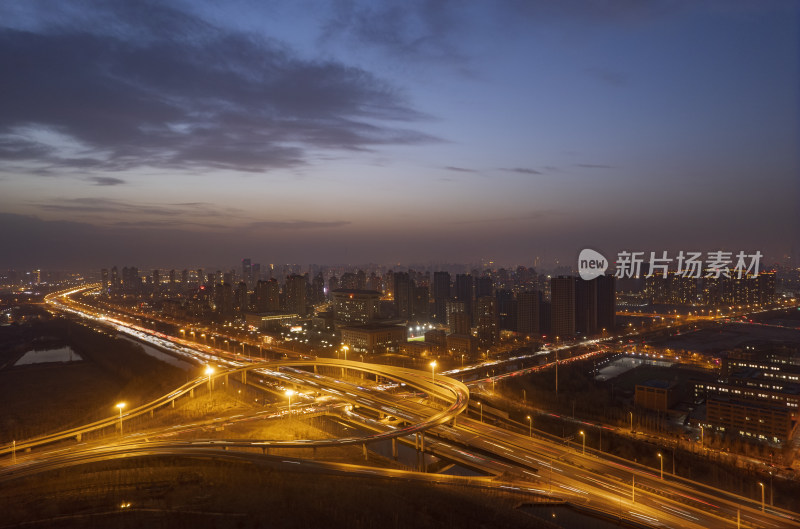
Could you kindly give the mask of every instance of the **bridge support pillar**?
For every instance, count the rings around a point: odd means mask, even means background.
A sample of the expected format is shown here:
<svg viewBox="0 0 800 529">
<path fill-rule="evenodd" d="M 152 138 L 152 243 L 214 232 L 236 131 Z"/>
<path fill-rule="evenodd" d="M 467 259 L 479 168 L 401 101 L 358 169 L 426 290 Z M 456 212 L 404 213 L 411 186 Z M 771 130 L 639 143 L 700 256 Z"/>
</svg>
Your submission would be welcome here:
<svg viewBox="0 0 800 529">
<path fill-rule="evenodd" d="M 363 443 L 362 445 L 363 449 L 363 453 L 365 461 L 368 460 L 368 455 L 366 443 Z"/>
<path fill-rule="evenodd" d="M 171 406 L 174 410 L 175 406 L 175 399 L 173 399 L 169 402 L 171 402 Z"/>
<path fill-rule="evenodd" d="M 229 375 L 226 373 L 224 378 L 226 386 L 228 384 L 229 380 Z"/>
<path fill-rule="evenodd" d="M 80 443 L 82 438 L 82 434 L 78 433 L 76 436 L 76 442 Z"/>
<path fill-rule="evenodd" d="M 247 371 L 242 371 L 242 384 L 245 384 L 246 386 L 247 380 Z"/>
<path fill-rule="evenodd" d="M 423 454 L 424 454 L 425 449 L 424 432 L 420 432 L 420 437 L 421 445 L 420 449 Z"/>
<path fill-rule="evenodd" d="M 314 374 L 318 374 L 318 368 L 316 364 L 315 363 L 313 370 Z"/>
<path fill-rule="evenodd" d="M 153 418 L 154 416 L 154 411 L 152 408 L 150 411 L 150 418 Z"/>
<path fill-rule="evenodd" d="M 419 433 L 416 433 L 415 436 L 415 450 L 418 451 L 419 451 Z"/>
<path fill-rule="evenodd" d="M 193 398 L 194 396 L 194 389 L 193 387 L 190 391 L 190 398 Z"/>
<path fill-rule="evenodd" d="M 397 460 L 398 458 L 397 438 L 392 438 L 392 454 L 394 459 Z"/>
</svg>

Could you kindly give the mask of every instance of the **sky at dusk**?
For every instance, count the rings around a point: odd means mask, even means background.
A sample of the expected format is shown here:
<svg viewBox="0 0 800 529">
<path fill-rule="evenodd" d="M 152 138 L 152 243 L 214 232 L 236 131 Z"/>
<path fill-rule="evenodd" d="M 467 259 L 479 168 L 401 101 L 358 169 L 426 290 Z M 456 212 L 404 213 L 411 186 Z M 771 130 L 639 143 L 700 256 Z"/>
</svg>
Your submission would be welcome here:
<svg viewBox="0 0 800 529">
<path fill-rule="evenodd" d="M 585 246 L 613 254 L 621 250 L 761 250 L 771 262 L 800 249 L 799 91 L 800 87 L 800 3 L 793 1 L 572 1 L 380 2 L 234 1 L 97 2 L 33 1 L 0 3 L 0 267 L 161 266 L 232 265 L 245 256 L 262 263 L 366 263 L 474 262 L 488 257 L 501 264 L 532 264 L 536 256 L 571 262 Z"/>
</svg>

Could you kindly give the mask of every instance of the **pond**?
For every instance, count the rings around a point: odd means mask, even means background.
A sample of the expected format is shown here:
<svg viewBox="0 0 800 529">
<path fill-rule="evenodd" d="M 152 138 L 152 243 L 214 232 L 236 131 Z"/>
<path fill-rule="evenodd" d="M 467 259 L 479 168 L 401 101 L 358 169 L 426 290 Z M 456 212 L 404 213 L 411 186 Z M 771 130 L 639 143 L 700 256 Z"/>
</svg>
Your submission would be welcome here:
<svg viewBox="0 0 800 529">
<path fill-rule="evenodd" d="M 36 350 L 28 351 L 19 359 L 15 362 L 14 366 L 46 363 L 61 363 L 79 361 L 83 359 L 69 347 L 63 347 L 58 349 Z"/>
</svg>

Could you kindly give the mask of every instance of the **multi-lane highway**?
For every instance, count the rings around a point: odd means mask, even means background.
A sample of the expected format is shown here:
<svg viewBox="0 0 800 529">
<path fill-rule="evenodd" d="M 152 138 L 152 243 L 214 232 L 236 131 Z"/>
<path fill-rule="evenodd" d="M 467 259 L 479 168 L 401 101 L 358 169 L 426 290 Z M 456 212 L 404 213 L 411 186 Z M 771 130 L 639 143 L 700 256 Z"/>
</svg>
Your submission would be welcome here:
<svg viewBox="0 0 800 529">
<path fill-rule="evenodd" d="M 367 434 L 338 439 L 281 441 L 243 439 L 185 440 L 142 440 L 141 436 L 131 436 L 111 444 L 81 444 L 44 455 L 35 451 L 18 464 L 0 469 L 0 481 L 33 472 L 128 454 L 207 453 L 229 458 L 239 448 L 252 459 L 254 448 L 331 446 L 345 444 L 365 444 L 396 438 L 425 451 L 483 472 L 488 478 L 475 481 L 501 483 L 506 486 L 563 499 L 620 517 L 655 526 L 678 527 L 736 527 L 737 520 L 749 527 L 800 527 L 800 515 L 767 506 L 762 513 L 760 503 L 669 475 L 662 479 L 644 467 L 608 457 L 599 458 L 549 440 L 521 435 L 488 423 L 457 416 L 467 408 L 469 393 L 465 385 L 445 376 L 403 368 L 328 359 L 299 360 L 250 364 L 239 359 L 215 357 L 213 348 L 193 349 L 181 340 L 160 336 L 164 346 L 198 361 L 214 361 L 220 370 L 211 377 L 239 377 L 247 384 L 247 373 L 258 373 L 249 380 L 271 377 L 285 386 L 332 396 L 353 406 L 348 418 L 372 431 Z M 121 417 L 127 419 L 171 405 L 178 398 L 184 398 L 210 380 L 205 375 L 144 406 L 129 411 Z M 103 421 L 18 444 L 17 448 L 33 448 L 113 425 L 120 419 L 115 415 Z M 415 394 L 393 392 L 345 375 L 359 371 L 403 384 Z M 411 479 L 412 475 L 445 482 L 454 478 L 416 473 L 342 466 L 336 472 L 378 473 Z M 53 307 L 98 320 L 98 315 L 70 301 L 67 294 L 47 298 Z M 392 415 L 401 420 L 399 426 L 391 426 L 359 413 L 360 409 L 370 410 L 369 415 Z M 149 331 L 135 328 L 120 320 L 105 322 L 136 337 Z M 324 463 L 300 462 L 311 471 Z M 11 447 L 2 447 L 0 455 L 9 453 Z M 329 376 L 340 369 L 341 377 Z"/>
</svg>

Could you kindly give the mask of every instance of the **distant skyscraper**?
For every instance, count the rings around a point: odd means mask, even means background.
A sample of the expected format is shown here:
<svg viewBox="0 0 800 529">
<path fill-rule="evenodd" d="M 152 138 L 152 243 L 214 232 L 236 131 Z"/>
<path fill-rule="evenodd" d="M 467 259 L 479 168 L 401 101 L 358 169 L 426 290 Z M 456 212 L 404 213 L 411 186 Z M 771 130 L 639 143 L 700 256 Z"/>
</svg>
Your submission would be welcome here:
<svg viewBox="0 0 800 529">
<path fill-rule="evenodd" d="M 471 335 L 470 319 L 466 312 L 460 311 L 452 311 L 448 317 L 448 325 L 451 334 L 466 335 Z"/>
<path fill-rule="evenodd" d="M 597 299 L 597 278 L 591 280 L 575 279 L 575 329 L 576 333 L 584 335 L 591 335 L 597 333 L 598 328 L 597 319 L 598 310 Z"/>
<path fill-rule="evenodd" d="M 517 309 L 518 313 L 517 326 L 517 331 L 521 333 L 534 335 L 539 333 L 539 316 L 540 294 L 535 291 L 520 292 L 517 297 Z"/>
<path fill-rule="evenodd" d="M 517 331 L 518 325 L 518 303 L 511 290 L 502 289 L 496 291 L 495 295 L 497 304 L 497 321 L 499 330 Z"/>
<path fill-rule="evenodd" d="M 101 282 L 103 293 L 106 294 L 108 293 L 109 285 L 109 272 L 107 268 L 103 268 L 102 270 L 101 268 Z"/>
<path fill-rule="evenodd" d="M 278 282 L 274 278 L 267 281 L 257 281 L 255 289 L 255 310 L 260 313 L 267 312 L 276 312 L 280 311 L 280 290 Z"/>
<path fill-rule="evenodd" d="M 479 298 L 493 295 L 493 285 L 492 278 L 484 275 L 478 278 L 475 284 L 475 299 Z"/>
<path fill-rule="evenodd" d="M 576 332 L 575 311 L 575 277 L 558 276 L 551 279 L 551 334 L 561 337 L 569 337 L 574 336 Z"/>
<path fill-rule="evenodd" d="M 445 271 L 434 272 L 433 278 L 434 320 L 440 323 L 447 323 L 446 303 L 450 298 L 450 273 Z"/>
<path fill-rule="evenodd" d="M 249 286 L 252 282 L 251 258 L 246 258 L 242 260 L 242 280 L 246 282 Z"/>
<path fill-rule="evenodd" d="M 612 275 L 605 275 L 597 278 L 597 321 L 598 331 L 611 333 L 616 326 L 616 278 Z"/>
<path fill-rule="evenodd" d="M 328 283 L 328 292 L 329 296 L 334 290 L 338 290 L 340 288 L 340 284 L 338 279 L 336 275 L 333 275 L 329 278 Z"/>
<path fill-rule="evenodd" d="M 397 314 L 399 318 L 407 320 L 412 317 L 413 284 L 408 273 L 404 272 L 396 272 L 393 277 L 395 306 Z"/>
<path fill-rule="evenodd" d="M 412 313 L 413 318 L 421 322 L 429 320 L 430 301 L 429 290 L 428 286 L 413 286 Z"/>
<path fill-rule="evenodd" d="M 470 319 L 470 324 L 471 326 L 473 311 L 473 277 L 468 274 L 457 274 L 455 280 L 455 300 L 460 301 L 464 303 L 464 310 Z"/>
<path fill-rule="evenodd" d="M 111 270 L 111 288 L 114 290 L 118 290 L 120 287 L 120 278 L 117 266 L 113 266 Z"/>
<path fill-rule="evenodd" d="M 497 310 L 495 296 L 482 296 L 476 300 L 477 316 L 477 335 L 480 346 L 484 348 L 491 347 L 497 342 L 498 338 Z"/>
<path fill-rule="evenodd" d="M 235 308 L 238 312 L 242 313 L 247 311 L 249 307 L 249 302 L 248 289 L 247 285 L 244 281 L 240 281 L 237 287 L 235 294 Z"/>
<path fill-rule="evenodd" d="M 311 291 L 310 296 L 311 302 L 315 304 L 323 302 L 325 300 L 324 283 L 324 278 L 322 272 L 318 272 L 314 277 L 311 283 Z"/>
<path fill-rule="evenodd" d="M 286 299 L 286 312 L 299 314 L 301 316 L 306 316 L 306 277 L 292 273 L 287 279 L 285 287 Z"/>
</svg>

